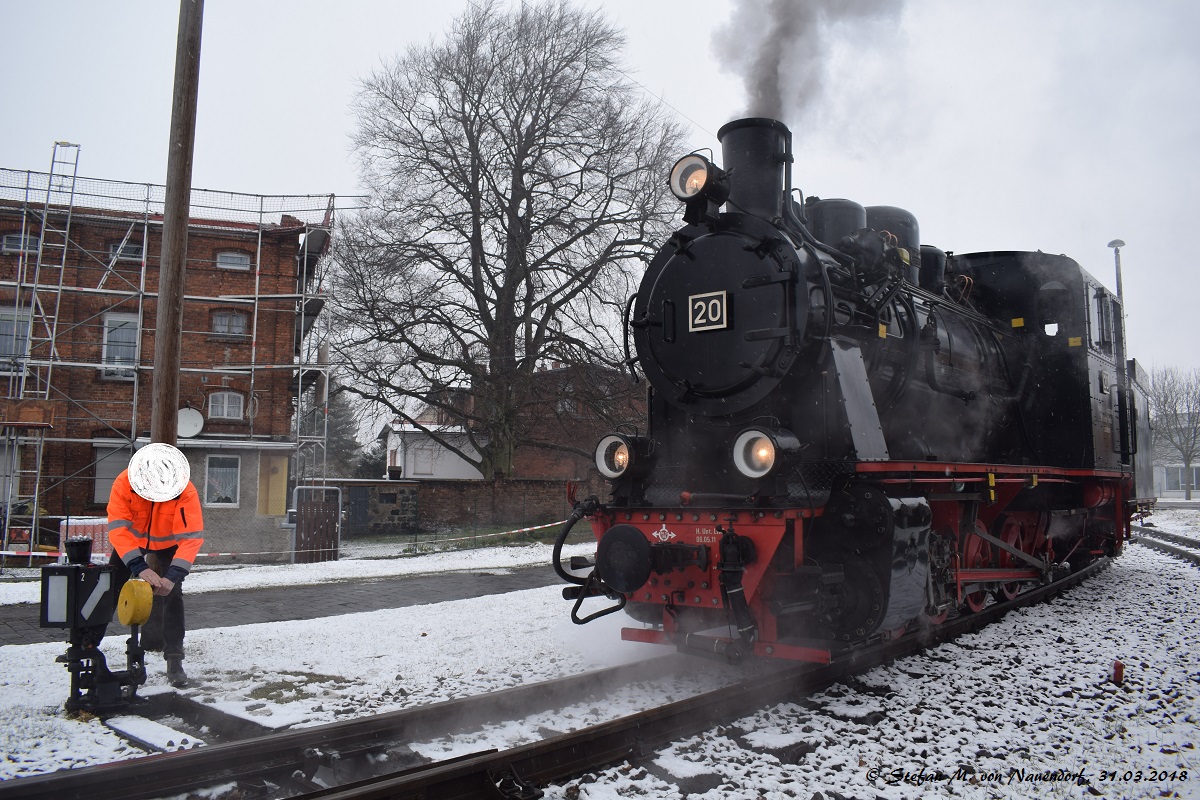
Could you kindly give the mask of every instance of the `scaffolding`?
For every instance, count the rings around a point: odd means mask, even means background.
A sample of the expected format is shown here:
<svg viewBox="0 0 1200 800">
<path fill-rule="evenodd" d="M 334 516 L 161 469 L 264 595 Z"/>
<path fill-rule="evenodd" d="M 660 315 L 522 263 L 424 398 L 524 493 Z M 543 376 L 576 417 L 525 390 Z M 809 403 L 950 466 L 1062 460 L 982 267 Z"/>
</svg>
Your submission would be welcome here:
<svg viewBox="0 0 1200 800">
<path fill-rule="evenodd" d="M 146 304 L 157 297 L 157 270 L 151 254 L 152 234 L 161 233 L 166 187 L 78 177 L 79 145 L 56 142 L 48 173 L 0 169 L 0 219 L 6 222 L 0 289 L 0 406 L 0 508 L 5 552 L 25 542 L 33 552 L 45 517 L 72 516 L 66 482 L 95 479 L 101 460 L 118 453 L 130 454 L 147 426 L 149 393 L 138 389 L 154 368 L 152 346 L 143 354 L 143 339 L 154 330 Z M 249 429 L 237 440 L 287 449 L 291 465 L 287 490 L 298 483 L 324 483 L 327 458 L 328 324 L 320 312 L 325 303 L 327 248 L 337 212 L 335 195 L 265 195 L 193 190 L 190 199 L 188 271 L 224 265 L 194 263 L 192 237 L 233 237 L 246 243 L 254 288 L 241 272 L 239 291 L 184 295 L 185 321 L 188 308 L 236 308 L 240 328 L 225 330 L 240 345 L 225 349 L 223 361 L 203 360 L 203 348 L 188 347 L 189 335 L 212 338 L 214 329 L 183 330 L 184 353 L 178 368 L 221 387 L 234 378 L 249 388 L 243 401 Z M 283 287 L 284 271 L 264 275 L 264 253 L 269 237 L 300 236 L 293 285 Z M 282 375 L 290 376 L 291 431 L 280 432 L 277 395 Z M 294 319 L 293 347 L 287 359 L 279 358 L 280 345 L 265 347 L 287 322 Z M 92 445 L 92 459 L 47 458 L 55 447 Z M 205 391 L 188 393 L 181 380 L 180 406 L 203 409 Z M 240 361 L 230 352 L 244 352 L 248 340 L 250 358 Z M 264 408 L 271 412 L 260 428 L 256 422 Z"/>
</svg>

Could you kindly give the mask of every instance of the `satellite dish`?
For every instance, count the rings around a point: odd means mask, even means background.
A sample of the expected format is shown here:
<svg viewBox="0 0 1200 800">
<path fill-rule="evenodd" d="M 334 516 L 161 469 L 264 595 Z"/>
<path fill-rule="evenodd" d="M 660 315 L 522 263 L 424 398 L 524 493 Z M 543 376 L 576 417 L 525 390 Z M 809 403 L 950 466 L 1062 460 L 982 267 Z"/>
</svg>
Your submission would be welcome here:
<svg viewBox="0 0 1200 800">
<path fill-rule="evenodd" d="M 201 432 L 204 422 L 203 416 L 199 410 L 188 407 L 179 410 L 177 418 L 177 436 L 181 438 L 190 438 L 195 436 Z"/>
</svg>

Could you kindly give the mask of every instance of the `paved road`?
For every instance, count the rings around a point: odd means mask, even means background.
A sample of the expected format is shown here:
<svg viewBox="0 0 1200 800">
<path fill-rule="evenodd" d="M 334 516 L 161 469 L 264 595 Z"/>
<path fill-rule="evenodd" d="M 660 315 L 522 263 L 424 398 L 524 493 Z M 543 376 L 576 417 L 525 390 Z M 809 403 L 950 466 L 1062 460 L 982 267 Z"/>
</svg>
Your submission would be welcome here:
<svg viewBox="0 0 1200 800">
<path fill-rule="evenodd" d="M 516 570 L 506 574 L 479 572 L 442 573 L 424 576 L 406 576 L 310 586 L 279 587 L 193 594 L 186 594 L 187 629 L 192 630 L 256 623 L 317 618 L 498 594 L 550 585 L 561 582 L 551 567 L 547 565 Z M 38 626 L 39 608 L 36 604 L 0 605 L 0 645 L 67 641 L 67 632 L 62 629 L 43 629 Z M 122 630 L 115 623 L 113 631 Z"/>
</svg>

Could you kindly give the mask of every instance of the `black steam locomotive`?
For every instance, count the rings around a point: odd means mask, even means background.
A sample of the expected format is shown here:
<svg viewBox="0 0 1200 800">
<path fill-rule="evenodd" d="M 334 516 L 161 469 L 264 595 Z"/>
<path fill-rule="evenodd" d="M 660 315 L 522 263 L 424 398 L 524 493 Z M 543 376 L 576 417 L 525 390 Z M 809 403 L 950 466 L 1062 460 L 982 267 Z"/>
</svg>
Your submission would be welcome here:
<svg viewBox="0 0 1200 800">
<path fill-rule="evenodd" d="M 612 484 L 611 498 L 579 502 L 558 540 L 554 561 L 579 624 L 622 607 L 644 626 L 623 629 L 624 638 L 738 656 L 749 654 L 826 662 L 833 647 L 896 633 L 915 622 L 938 624 L 952 611 L 979 611 L 992 594 L 1007 597 L 1102 555 L 1118 555 L 1140 498 L 1150 496 L 1150 459 L 1134 457 L 1149 441 L 1144 375 L 1124 353 L 1122 313 L 1116 298 L 1069 257 L 1039 252 L 950 253 L 920 243 L 916 217 L 899 207 L 865 207 L 845 199 L 793 199 L 791 133 L 780 121 L 757 118 L 732 121 L 719 131 L 724 169 L 695 152 L 674 164 L 669 186 L 685 206 L 684 222 L 653 259 L 625 315 L 638 366 L 649 382 L 647 429 L 604 436 L 595 452 L 596 467 Z M 572 525 L 586 515 L 599 541 L 594 560 L 573 558 L 570 572 L 561 563 L 561 546 Z M 618 601 L 581 618 L 583 601 L 598 595 Z"/>
</svg>

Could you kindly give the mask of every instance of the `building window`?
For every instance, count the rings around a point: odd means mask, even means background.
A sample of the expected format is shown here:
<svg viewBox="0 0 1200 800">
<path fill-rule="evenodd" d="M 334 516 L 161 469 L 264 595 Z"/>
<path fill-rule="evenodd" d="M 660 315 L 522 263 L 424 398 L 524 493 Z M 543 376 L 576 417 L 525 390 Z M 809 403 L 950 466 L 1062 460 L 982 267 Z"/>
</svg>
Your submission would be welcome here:
<svg viewBox="0 0 1200 800">
<path fill-rule="evenodd" d="M 14 443 L 10 443 L 0 440 L 0 498 L 17 497 L 18 489 L 15 479 L 19 474 L 22 452 L 22 445 Z"/>
<path fill-rule="evenodd" d="M 105 365 L 103 376 L 107 378 L 133 379 L 136 374 L 139 322 L 137 314 L 110 313 L 104 315 L 103 353 L 102 360 Z"/>
<path fill-rule="evenodd" d="M 560 415 L 574 415 L 577 410 L 574 394 L 574 388 L 572 384 L 568 383 L 562 387 L 560 395 L 556 403 L 556 412 Z"/>
<path fill-rule="evenodd" d="M 1185 467 L 1166 467 L 1166 489 L 1169 491 L 1185 491 L 1189 489 L 1196 490 L 1198 482 L 1200 478 L 1200 467 L 1192 467 L 1190 474 L 1190 482 L 1188 482 L 1189 474 L 1185 469 Z"/>
<path fill-rule="evenodd" d="M 37 236 L 31 234 L 14 233 L 10 234 L 5 234 L 0 249 L 3 253 L 18 253 L 37 254 L 39 241 Z"/>
<path fill-rule="evenodd" d="M 120 472 L 127 468 L 131 456 L 129 448 L 94 447 L 95 469 L 94 502 L 98 504 L 107 504 L 113 483 Z"/>
<path fill-rule="evenodd" d="M 210 419 L 220 419 L 241 420 L 243 416 L 243 398 L 241 394 L 229 391 L 214 392 L 209 397 L 209 404 L 208 415 Z"/>
<path fill-rule="evenodd" d="M 1107 292 L 1101 288 L 1096 288 L 1094 292 L 1094 300 L 1091 332 L 1093 349 L 1106 353 L 1111 353 L 1113 346 L 1113 324 L 1111 303 Z"/>
<path fill-rule="evenodd" d="M 222 456 L 210 455 L 206 457 L 204 505 L 235 507 L 239 505 L 240 465 L 240 456 Z"/>
<path fill-rule="evenodd" d="M 251 257 L 249 254 L 233 251 L 219 252 L 216 257 L 216 264 L 219 268 L 245 271 L 250 269 L 251 265 Z"/>
<path fill-rule="evenodd" d="M 125 242 L 123 246 L 121 243 L 113 243 L 108 246 L 108 251 L 109 261 L 119 260 L 142 261 L 143 255 L 143 245 L 139 243 Z"/>
<path fill-rule="evenodd" d="M 0 373 L 7 373 L 17 371 L 17 361 L 26 357 L 28 353 L 29 343 L 30 318 L 27 313 L 9 311 L 0 313 Z"/>
<path fill-rule="evenodd" d="M 212 330 L 214 334 L 226 336 L 245 336 L 247 332 L 247 324 L 248 318 L 246 314 L 239 312 L 222 311 L 214 313 Z"/>
</svg>

